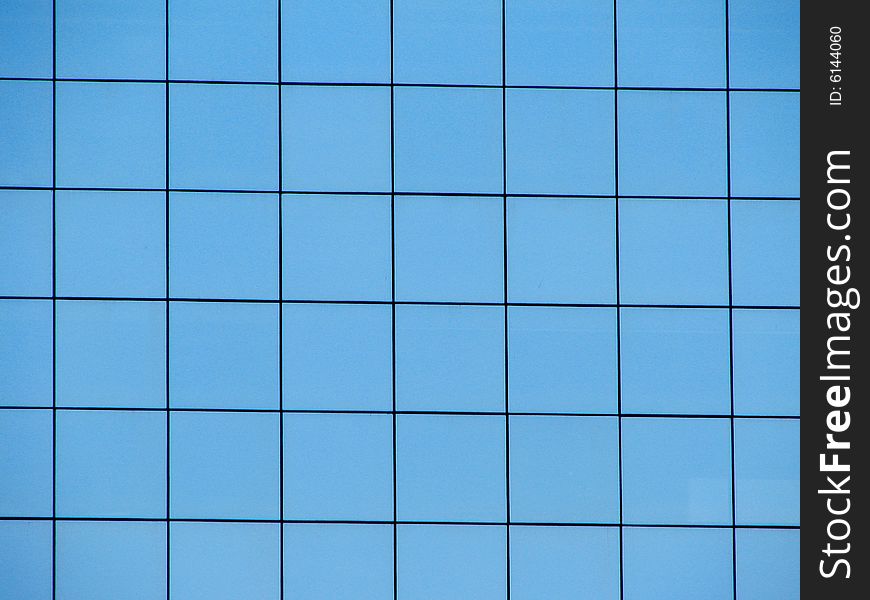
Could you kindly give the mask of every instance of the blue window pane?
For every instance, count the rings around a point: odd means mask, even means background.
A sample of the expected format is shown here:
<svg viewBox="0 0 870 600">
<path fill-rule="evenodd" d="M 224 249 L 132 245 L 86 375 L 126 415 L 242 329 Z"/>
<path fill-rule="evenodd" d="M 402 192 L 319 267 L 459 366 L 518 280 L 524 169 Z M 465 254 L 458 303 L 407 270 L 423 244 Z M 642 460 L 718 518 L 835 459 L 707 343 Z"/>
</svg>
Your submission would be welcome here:
<svg viewBox="0 0 870 600">
<path fill-rule="evenodd" d="M 391 4 L 389 0 L 358 0 L 352 3 L 341 0 L 282 0 L 282 77 L 283 81 L 386 83 L 390 81 L 390 56 Z"/>
<path fill-rule="evenodd" d="M 473 598 L 477 600 L 502 600 L 506 594 L 506 531 L 505 527 L 448 525 L 407 525 L 398 527 L 398 585 L 399 599 L 422 600 L 432 598 Z"/>
<path fill-rule="evenodd" d="M 503 202 L 501 198 L 459 197 L 397 197 L 395 203 L 395 273 L 396 299 L 406 301 L 437 301 L 502 302 L 504 297 Z"/>
<path fill-rule="evenodd" d="M 628 527 L 624 531 L 624 597 L 640 600 L 694 600 L 701 598 L 712 600 L 728 600 L 733 598 L 732 536 L 731 529 L 647 528 Z"/>
<path fill-rule="evenodd" d="M 394 4 L 394 49 L 395 81 L 406 83 L 500 84 L 502 71 L 502 2 L 498 0 L 479 0 L 473 3 L 460 0 L 396 0 Z"/>
<path fill-rule="evenodd" d="M 158 598 L 166 594 L 166 523 L 154 522 L 98 522 L 58 522 L 57 527 L 57 597 L 62 598 L 87 598 L 91 600 L 133 600 L 145 597 Z"/>
<path fill-rule="evenodd" d="M 619 598 L 620 560 L 619 529 L 603 527 L 574 527 L 512 526 L 510 533 L 511 598 L 515 600 L 538 600 L 542 598 L 578 598 L 587 597 L 599 600 L 615 600 Z"/>
<path fill-rule="evenodd" d="M 0 330 L 3 334 L 0 338 L 0 385 L 0 405 L 15 406 L 52 406 L 52 353 L 53 320 L 51 301 L 15 300 L 1 300 L 0 305 Z"/>
<path fill-rule="evenodd" d="M 52 413 L 47 410 L 21 410 L 1 409 L 0 414 L 0 480 L 4 491 L 0 498 L 0 515 L 7 517 L 43 517 L 52 515 L 52 435 Z"/>
<path fill-rule="evenodd" d="M 569 0 L 506 0 L 506 73 L 508 85 L 613 86 L 613 2 L 609 0 L 593 0 L 580 3 Z"/>
<path fill-rule="evenodd" d="M 392 318 L 390 305 L 285 304 L 283 308 L 284 409 L 390 410 L 392 406 Z"/>
<path fill-rule="evenodd" d="M 283 295 L 289 299 L 366 300 L 391 300 L 392 271 L 391 254 L 391 205 L 389 197 L 371 196 L 285 195 L 283 201 Z"/>
<path fill-rule="evenodd" d="M 165 293 L 165 194 L 157 192 L 95 192 L 67 191 L 56 193 L 57 224 L 56 229 L 57 276 L 57 293 L 65 296 L 162 297 Z"/>
<path fill-rule="evenodd" d="M 279 415 L 263 413 L 219 413 L 183 412 L 172 414 L 170 426 L 170 454 L 171 516 L 178 518 L 217 518 L 278 519 L 280 505 L 279 478 Z"/>
<path fill-rule="evenodd" d="M 629 523 L 656 524 L 731 524 L 731 468 L 730 423 L 725 419 L 630 418 L 623 420 L 622 429 L 623 463 L 623 500 L 625 521 Z"/>
<path fill-rule="evenodd" d="M 0 144 L 0 186 L 52 186 L 52 84 L 48 82 L 20 81 L 0 81 L 0 129 L 3 133 L 4 144 Z"/>
<path fill-rule="evenodd" d="M 725 93 L 703 92 L 643 91 L 620 91 L 619 96 L 619 192 L 624 195 L 725 196 L 727 191 L 726 130 Z"/>
<path fill-rule="evenodd" d="M 172 523 L 170 531 L 170 597 L 191 600 L 236 600 L 240 598 L 248 598 L 260 600 L 278 600 L 280 596 L 280 525 L 268 523 Z"/>
<path fill-rule="evenodd" d="M 779 88 L 799 88 L 800 82 L 800 0 L 786 0 L 763 2 L 755 0 L 729 0 L 730 70 L 730 82 L 732 87 Z"/>
<path fill-rule="evenodd" d="M 500 307 L 480 306 L 431 306 L 397 306 L 396 311 L 396 387 L 397 406 L 401 410 L 447 411 L 504 411 L 505 393 L 504 309 Z"/>
<path fill-rule="evenodd" d="M 428 192 L 501 193 L 503 189 L 502 159 L 502 92 L 494 89 L 444 88 L 409 88 L 395 88 L 395 184 L 398 191 Z M 458 62 L 466 64 L 473 62 L 464 59 Z"/>
<path fill-rule="evenodd" d="M 800 530 L 787 530 L 741 529 L 736 531 L 737 551 L 737 593 L 740 600 L 787 600 L 800 597 Z"/>
<path fill-rule="evenodd" d="M 170 199 L 170 288 L 172 297 L 193 298 L 278 299 L 278 198 L 277 194 L 173 193 Z"/>
<path fill-rule="evenodd" d="M 56 4 L 57 16 L 57 73 L 59 77 L 82 78 L 161 79 L 165 78 L 165 0 L 58 0 Z"/>
<path fill-rule="evenodd" d="M 170 181 L 173 188 L 245 190 L 278 190 L 278 92 L 273 86 L 188 84 L 170 85 Z"/>
<path fill-rule="evenodd" d="M 510 302 L 585 303 L 615 303 L 616 271 L 615 202 L 607 199 L 515 198 L 509 198 L 507 207 L 508 231 L 508 293 Z"/>
<path fill-rule="evenodd" d="M 95 83 L 61 82 L 57 84 L 57 183 L 62 186 L 160 188 L 165 187 L 165 86 L 161 84 L 135 83 Z"/>
<path fill-rule="evenodd" d="M 510 417 L 510 448 L 511 520 L 523 522 L 603 522 L 615 522 L 619 520 L 619 505 L 618 454 L 619 440 L 617 419 L 602 417 L 561 417 L 555 416 L 519 417 Z"/>
<path fill-rule="evenodd" d="M 622 411 L 630 413 L 711 414 L 730 414 L 730 369 L 729 310 L 679 309 L 623 309 L 621 315 L 621 351 Z"/>
<path fill-rule="evenodd" d="M 372 520 L 391 520 L 393 511 L 392 448 L 392 417 L 388 415 L 354 414 L 286 414 L 284 418 L 284 516 L 289 519 Z"/>
<path fill-rule="evenodd" d="M 165 304 L 160 302 L 77 301 L 57 302 L 57 405 L 62 406 L 139 407 L 163 408 L 166 402 L 165 379 Z"/>
<path fill-rule="evenodd" d="M 504 521 L 506 515 L 505 496 L 505 423 L 504 417 L 488 416 L 400 415 L 397 426 L 397 461 L 398 515 L 401 520 Z"/>
<path fill-rule="evenodd" d="M 307 191 L 350 191 L 389 192 L 391 185 L 390 116 L 390 89 L 381 87 L 284 86 L 282 92 L 283 162 L 283 189 Z"/>
<path fill-rule="evenodd" d="M 514 412 L 591 413 L 604 413 L 617 412 L 617 372 L 616 313 L 614 309 L 559 307 L 511 307 L 508 311 L 508 333 L 510 410 Z"/>
<path fill-rule="evenodd" d="M 800 207 L 798 202 L 750 201 L 733 201 L 731 209 L 733 289 L 733 299 L 736 304 L 751 305 L 776 305 L 798 306 L 800 302 Z"/>
<path fill-rule="evenodd" d="M 0 588 L 12 598 L 26 598 L 30 600 L 49 600 L 53 598 L 52 583 L 52 523 L 48 521 L 17 521 L 0 521 L 0 562 L 4 567 L 0 572 Z"/>
<path fill-rule="evenodd" d="M 507 184 L 509 193 L 584 194 L 612 194 L 614 190 L 614 101 L 612 92 L 599 90 L 513 89 L 507 92 Z"/>
<path fill-rule="evenodd" d="M 620 267 L 621 301 L 627 303 L 675 304 L 728 304 L 728 230 L 727 201 L 681 200 L 651 200 L 629 199 L 620 201 Z"/>
<path fill-rule="evenodd" d="M 725 3 L 721 0 L 695 0 L 688 4 L 681 0 L 620 0 L 617 4 L 619 85 L 624 86 L 678 87 L 725 87 Z"/>
<path fill-rule="evenodd" d="M 762 93 L 744 92 L 731 94 L 731 143 L 732 193 L 737 196 L 756 196 L 795 197 L 799 196 L 800 166 L 800 96 L 793 93 Z"/>
<path fill-rule="evenodd" d="M 764 525 L 795 525 L 799 523 L 800 513 L 800 469 L 799 452 L 800 422 L 795 420 L 757 419 L 737 419 L 735 423 L 735 469 L 736 519 L 739 524 Z"/>
<path fill-rule="evenodd" d="M 786 310 L 734 310 L 733 316 L 734 400 L 736 413 L 750 415 L 798 415 L 800 411 L 800 315 L 798 311 Z"/>
<path fill-rule="evenodd" d="M 198 408 L 231 408 L 276 409 L 279 404 L 279 324 L 279 306 L 272 304 L 173 302 L 170 309 L 170 402 L 173 407 Z"/>
<path fill-rule="evenodd" d="M 166 513 L 166 415 L 156 412 L 100 411 L 58 411 L 56 440 L 57 468 L 56 498 L 58 516 L 81 517 L 135 517 L 164 518 Z"/>
<path fill-rule="evenodd" d="M 0 194 L 0 214 L 4 215 L 0 223 L 0 295 L 15 295 L 50 296 L 52 287 L 52 196 L 50 191 L 2 190 Z"/>
<path fill-rule="evenodd" d="M 309 524 L 286 524 L 284 530 L 285 597 L 316 598 L 335 600 L 381 600 L 392 598 L 393 588 L 393 527 L 389 525 L 307 523 Z"/>
<path fill-rule="evenodd" d="M 52 20 L 53 0 L 6 0 L 0 16 L 0 77 L 51 77 L 53 60 L 52 43 L 53 29 Z"/>
<path fill-rule="evenodd" d="M 173 79 L 226 80 L 249 81 L 277 81 L 277 3 L 273 0 L 173 0 L 168 2 L 170 35 L 170 74 Z"/>
</svg>

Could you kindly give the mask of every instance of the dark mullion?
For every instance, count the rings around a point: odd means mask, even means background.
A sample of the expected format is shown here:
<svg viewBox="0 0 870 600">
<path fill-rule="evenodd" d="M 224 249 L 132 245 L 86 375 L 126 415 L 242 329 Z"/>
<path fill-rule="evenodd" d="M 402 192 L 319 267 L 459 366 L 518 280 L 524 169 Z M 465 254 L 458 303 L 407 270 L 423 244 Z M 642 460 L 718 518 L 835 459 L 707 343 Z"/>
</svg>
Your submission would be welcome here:
<svg viewBox="0 0 870 600">
<path fill-rule="evenodd" d="M 165 1 L 165 49 L 164 79 L 165 91 L 165 207 L 165 313 L 165 364 L 166 376 L 165 383 L 166 439 L 165 443 L 166 479 L 166 524 L 166 594 L 167 600 L 171 597 L 170 582 L 171 533 L 170 520 L 170 420 L 171 415 L 170 404 L 170 252 L 170 77 L 170 46 L 169 42 L 170 26 L 169 0 Z"/>
<path fill-rule="evenodd" d="M 282 74 L 282 0 L 277 0 L 277 96 L 278 177 L 278 298 L 283 301 L 283 196 L 281 192 L 283 185 L 283 117 L 282 113 L 283 91 L 281 86 Z M 283 521 L 284 515 L 284 462 L 283 361 L 283 304 L 278 304 L 278 358 L 279 408 L 281 412 L 279 416 L 279 516 Z M 283 522 L 279 527 L 280 544 L 279 575 L 279 598 L 283 600 L 285 595 L 285 566 L 284 562 L 285 550 L 285 535 Z"/>
</svg>

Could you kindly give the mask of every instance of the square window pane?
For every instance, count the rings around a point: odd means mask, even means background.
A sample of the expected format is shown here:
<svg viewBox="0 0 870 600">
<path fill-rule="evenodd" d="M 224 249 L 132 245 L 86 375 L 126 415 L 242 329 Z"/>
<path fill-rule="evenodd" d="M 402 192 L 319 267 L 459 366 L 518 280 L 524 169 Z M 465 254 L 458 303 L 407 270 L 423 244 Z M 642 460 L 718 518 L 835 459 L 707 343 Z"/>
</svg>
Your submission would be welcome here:
<svg viewBox="0 0 870 600">
<path fill-rule="evenodd" d="M 619 85 L 624 86 L 676 87 L 724 87 L 726 82 L 725 21 L 726 9 L 722 0 L 695 0 L 688 4 L 681 0 L 620 0 L 618 4 L 618 45 Z"/>
<path fill-rule="evenodd" d="M 172 297 L 191 298 L 252 299 L 278 299 L 279 256 L 278 196 L 273 194 L 174 193 L 170 197 L 170 289 Z"/>
<path fill-rule="evenodd" d="M 53 452 L 53 418 L 50 410 L 22 410 L 0 409 L 0 478 L 4 491 L 0 498 L 0 514 L 4 517 L 41 517 L 52 516 L 53 506 L 52 456 Z"/>
<path fill-rule="evenodd" d="M 628 195 L 725 196 L 727 192 L 726 127 L 726 105 L 724 93 L 708 92 L 645 91 L 619 91 L 619 193 Z"/>
<path fill-rule="evenodd" d="M 623 474 L 623 494 L 624 518 L 627 523 L 650 524 L 695 524 L 714 525 L 731 523 L 731 460 L 730 425 L 727 419 L 626 418 L 622 422 Z"/>
<path fill-rule="evenodd" d="M 393 597 L 393 527 L 388 525 L 313 523 L 285 524 L 284 534 L 285 597 L 318 598 L 334 600 L 382 600 Z"/>
<path fill-rule="evenodd" d="M 56 195 L 56 219 L 57 287 L 59 296 L 161 297 L 165 295 L 165 194 L 158 192 L 125 192 L 59 191 Z"/>
<path fill-rule="evenodd" d="M 503 189 L 502 95 L 500 90 L 460 88 L 422 88 L 405 87 L 395 89 L 395 186 L 398 191 L 420 192 L 501 193 Z M 464 59 L 458 62 L 468 64 L 472 61 Z"/>
<path fill-rule="evenodd" d="M 279 472 L 279 415 L 264 413 L 239 413 L 176 412 L 171 415 L 170 434 L 170 483 L 172 491 L 170 513 L 173 518 L 260 519 L 277 519 L 280 511 Z"/>
<path fill-rule="evenodd" d="M 175 84 L 170 86 L 170 180 L 172 188 L 274 191 L 278 185 L 278 90 L 273 86 L 193 84 Z"/>
<path fill-rule="evenodd" d="M 98 187 L 161 188 L 165 186 L 165 108 L 165 86 L 161 84 L 139 83 L 102 83 L 58 82 L 57 87 L 57 182 L 59 186 Z"/>
<path fill-rule="evenodd" d="M 587 597 L 599 600 L 617 600 L 620 596 L 620 550 L 618 529 L 607 527 L 568 527 L 512 526 L 510 532 L 511 598 L 515 600 L 539 600 L 543 598 L 578 598 Z"/>
<path fill-rule="evenodd" d="M 392 410 L 392 310 L 390 305 L 292 304 L 283 305 L 284 409 L 343 410 Z"/>
<path fill-rule="evenodd" d="M 391 2 L 387 0 L 358 0 L 352 3 L 341 0 L 282 0 L 282 80 L 287 81 L 314 82 L 331 82 L 386 83 L 390 82 L 391 44 Z"/>
<path fill-rule="evenodd" d="M 396 402 L 399 410 L 444 411 L 482 411 L 503 412 L 505 404 L 505 356 L 504 307 L 478 306 L 403 306 L 396 306 Z"/>
<path fill-rule="evenodd" d="M 729 414 L 731 409 L 729 322 L 728 309 L 654 309 L 621 309 L 621 351 L 622 411 L 630 413 L 652 413 L 702 415 L 707 414 Z"/>
<path fill-rule="evenodd" d="M 510 302 L 573 303 L 614 303 L 616 298 L 616 244 L 615 201 L 610 199 L 526 198 L 511 198 L 507 200 L 508 292 Z"/>
<path fill-rule="evenodd" d="M 3 275 L 0 279 L 0 294 L 7 295 L 52 296 L 52 191 L 34 190 L 0 190 L 0 214 L 4 215 L 0 223 L 0 271 Z"/>
<path fill-rule="evenodd" d="M 57 406 L 136 407 L 164 408 L 166 401 L 165 381 L 166 377 L 165 348 L 166 307 L 163 302 L 142 302 L 86 301 L 57 301 Z"/>
<path fill-rule="evenodd" d="M 606 417 L 512 416 L 510 420 L 510 467 L 511 521 L 564 523 L 569 522 L 619 522 L 619 439 L 617 419 Z"/>
<path fill-rule="evenodd" d="M 249 81 L 277 81 L 277 20 L 278 6 L 275 0 L 173 0 L 166 4 L 169 8 L 170 54 L 170 74 L 172 79 L 183 79 Z"/>
<path fill-rule="evenodd" d="M 733 315 L 734 399 L 736 413 L 746 415 L 800 415 L 800 313 L 796 310 L 734 310 Z"/>
<path fill-rule="evenodd" d="M 279 404 L 279 308 L 277 304 L 173 302 L 170 308 L 170 374 L 170 400 L 172 407 L 198 408 L 278 409 Z"/>
<path fill-rule="evenodd" d="M 315 191 L 387 192 L 391 189 L 390 104 L 390 89 L 381 87 L 282 86 L 283 186 L 287 190 Z"/>
<path fill-rule="evenodd" d="M 737 551 L 737 593 L 740 600 L 787 600 L 800 597 L 800 531 L 784 529 L 740 529 L 736 531 Z"/>
<path fill-rule="evenodd" d="M 465 197 L 397 197 L 395 203 L 395 254 L 396 300 L 408 301 L 502 302 L 504 298 L 503 200 L 499 198 Z"/>
<path fill-rule="evenodd" d="M 506 528 L 496 526 L 427 525 L 399 525 L 398 530 L 398 598 L 472 598 L 476 600 L 503 600 L 506 596 Z"/>
<path fill-rule="evenodd" d="M 626 527 L 624 531 L 624 592 L 626 597 L 639 600 L 694 600 L 701 598 L 712 600 L 729 600 L 733 597 L 732 533 L 731 529 L 707 528 L 648 528 Z"/>
<path fill-rule="evenodd" d="M 399 415 L 397 426 L 397 493 L 398 515 L 401 520 L 461 521 L 504 521 L 506 515 L 505 466 L 505 417 L 484 416 Z"/>
<path fill-rule="evenodd" d="M 0 81 L 0 129 L 3 133 L 4 144 L 0 144 L 0 186 L 52 186 L 52 83 L 35 81 Z"/>
<path fill-rule="evenodd" d="M 800 192 L 800 95 L 795 93 L 769 93 L 744 92 L 731 94 L 730 110 L 731 126 L 731 165 L 732 193 L 736 196 L 749 196 L 798 197 Z"/>
<path fill-rule="evenodd" d="M 510 411 L 515 412 L 574 413 L 615 413 L 617 408 L 617 346 L 615 309 L 562 307 L 514 307 L 508 309 L 508 331 Z"/>
<path fill-rule="evenodd" d="M 57 597 L 62 598 L 86 598 L 94 600 L 134 600 L 145 597 L 156 598 L 162 597 L 166 591 L 166 522 L 76 522 L 57 523 Z"/>
<path fill-rule="evenodd" d="M 798 201 L 733 201 L 731 208 L 732 245 L 733 297 L 735 304 L 750 305 L 799 306 L 800 302 L 800 207 Z"/>
<path fill-rule="evenodd" d="M 52 302 L 48 300 L 1 300 L 0 305 L 0 329 L 3 333 L 0 339 L 0 405 L 15 406 L 52 406 L 53 366 L 53 315 Z"/>
<path fill-rule="evenodd" d="M 731 87 L 780 88 L 800 88 L 800 0 L 785 0 L 773 2 L 759 2 L 755 0 L 729 0 L 730 72 Z"/>
<path fill-rule="evenodd" d="M 170 537 L 170 594 L 172 598 L 183 598 L 187 600 L 236 600 L 240 598 L 255 598 L 259 600 L 278 600 L 280 596 L 280 525 L 271 523 L 199 523 L 177 522 L 171 524 Z"/>
<path fill-rule="evenodd" d="M 473 3 L 460 0 L 396 0 L 394 8 L 394 47 L 395 81 L 405 83 L 498 84 L 502 83 L 502 2 L 498 0 L 479 0 Z"/>
<path fill-rule="evenodd" d="M 508 85 L 613 86 L 613 2 L 609 0 L 593 0 L 580 3 L 572 0 L 506 0 L 506 73 Z"/>
<path fill-rule="evenodd" d="M 165 75 L 165 0 L 60 0 L 56 2 L 57 18 L 57 77 L 80 78 L 145 79 L 163 79 Z"/>
<path fill-rule="evenodd" d="M 41 77 L 50 78 L 52 74 L 53 52 L 53 25 L 52 20 L 53 0 L 7 0 L 4 4 L 4 9 L 0 16 L 0 77 Z"/>
<path fill-rule="evenodd" d="M 133 517 L 163 518 L 166 514 L 166 414 L 157 412 L 109 411 L 64 411 L 57 411 L 56 453 L 57 457 L 57 478 L 56 491 L 58 516 L 81 517 Z"/>
<path fill-rule="evenodd" d="M 358 414 L 285 414 L 284 419 L 284 517 L 290 519 L 368 520 L 391 520 L 393 512 L 392 445 L 392 417 L 388 415 Z"/>
<path fill-rule="evenodd" d="M 758 419 L 736 419 L 734 432 L 736 515 L 738 524 L 763 525 L 797 525 L 800 521 L 800 465 L 799 454 L 800 422 L 796 420 Z"/>
<path fill-rule="evenodd" d="M 728 206 L 725 200 L 664 200 L 620 199 L 620 267 L 621 301 L 625 303 L 660 304 L 728 304 Z"/>
<path fill-rule="evenodd" d="M 598 90 L 532 89 L 512 89 L 507 92 L 507 184 L 509 193 L 574 194 L 613 194 L 615 185 L 614 130 L 614 92 Z"/>
<path fill-rule="evenodd" d="M 14 521 L 0 521 L 0 562 L 4 567 L 0 572 L 0 589 L 8 593 L 10 598 L 26 598 L 30 600 L 49 600 L 53 599 L 52 580 L 52 559 L 53 549 L 51 521 L 32 521 L 16 520 Z"/>
<path fill-rule="evenodd" d="M 283 294 L 286 299 L 366 300 L 389 301 L 391 297 L 392 274 L 391 241 L 391 202 L 389 196 L 301 195 L 283 195 Z"/>
</svg>

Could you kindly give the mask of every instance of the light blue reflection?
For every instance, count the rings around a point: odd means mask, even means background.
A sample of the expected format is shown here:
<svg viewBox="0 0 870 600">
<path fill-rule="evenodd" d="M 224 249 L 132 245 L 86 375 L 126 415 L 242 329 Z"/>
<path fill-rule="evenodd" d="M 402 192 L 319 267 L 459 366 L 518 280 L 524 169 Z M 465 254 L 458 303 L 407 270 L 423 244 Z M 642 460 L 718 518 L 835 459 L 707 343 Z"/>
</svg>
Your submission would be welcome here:
<svg viewBox="0 0 870 600">
<path fill-rule="evenodd" d="M 53 598 L 52 581 L 52 521 L 33 521 L 17 520 L 15 521 L 0 521 L 0 564 L 5 565 L 0 571 L 0 590 L 8 592 L 10 598 L 26 598 L 30 600 L 49 600 Z"/>
<path fill-rule="evenodd" d="M 0 300 L 0 344 L 0 355 L 3 359 L 0 363 L 0 405 L 15 406 L 52 406 L 53 366 L 53 313 L 51 300 Z"/>
<path fill-rule="evenodd" d="M 50 410 L 1 410 L 0 415 L 0 479 L 3 483 L 3 493 L 0 497 L 0 515 L 7 517 L 21 517 L 52 516 L 53 506 L 52 496 L 53 492 L 53 418 Z"/>
<path fill-rule="evenodd" d="M 736 519 L 739 524 L 764 525 L 797 525 L 800 521 L 800 462 L 799 458 L 800 422 L 796 420 L 758 419 L 737 419 L 735 423 L 735 471 Z"/>
<path fill-rule="evenodd" d="M 52 74 L 53 50 L 52 41 L 53 33 L 52 18 L 54 0 L 5 0 L 3 10 L 0 14 L 0 77 L 43 77 L 50 78 Z"/>
<path fill-rule="evenodd" d="M 11 295 L 51 296 L 52 284 L 52 196 L 51 191 L 35 190 L 0 190 L 0 268 L 0 294 Z"/>
<path fill-rule="evenodd" d="M 488 526 L 435 525 L 406 525 L 398 527 L 398 562 L 400 569 L 398 580 L 399 597 L 403 600 L 427 600 L 433 598 L 473 598 L 477 600 L 502 600 L 506 594 L 506 531 L 504 527 Z"/>
<path fill-rule="evenodd" d="M 731 87 L 778 88 L 798 88 L 800 84 L 800 1 L 788 0 L 760 2 L 756 0 L 729 0 L 730 70 L 730 83 Z"/>
<path fill-rule="evenodd" d="M 52 186 L 52 84 L 48 82 L 20 81 L 0 81 L 0 129 L 3 133 L 3 142 L 0 146 L 0 186 Z"/>
<path fill-rule="evenodd" d="M 504 411 L 505 395 L 505 362 L 504 308 L 488 306 L 396 306 L 396 406 L 401 410 L 450 411 Z"/>
<path fill-rule="evenodd" d="M 738 597 L 742 600 L 789 600 L 800 597 L 800 531 L 795 529 L 740 529 L 736 531 L 737 551 L 737 587 Z"/>
</svg>

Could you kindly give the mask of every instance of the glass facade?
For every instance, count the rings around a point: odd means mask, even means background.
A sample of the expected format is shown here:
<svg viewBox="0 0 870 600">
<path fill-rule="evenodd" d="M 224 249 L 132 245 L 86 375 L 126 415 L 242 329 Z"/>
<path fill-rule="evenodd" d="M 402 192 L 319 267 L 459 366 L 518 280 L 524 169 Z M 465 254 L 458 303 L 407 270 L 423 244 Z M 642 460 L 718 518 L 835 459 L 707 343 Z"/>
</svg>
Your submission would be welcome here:
<svg viewBox="0 0 870 600">
<path fill-rule="evenodd" d="M 799 1 L 781 0 L 7 0 L 0 8 L 0 560 L 0 599 L 469 599 L 790 600 L 798 597 L 799 499 Z"/>
</svg>

